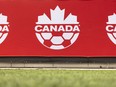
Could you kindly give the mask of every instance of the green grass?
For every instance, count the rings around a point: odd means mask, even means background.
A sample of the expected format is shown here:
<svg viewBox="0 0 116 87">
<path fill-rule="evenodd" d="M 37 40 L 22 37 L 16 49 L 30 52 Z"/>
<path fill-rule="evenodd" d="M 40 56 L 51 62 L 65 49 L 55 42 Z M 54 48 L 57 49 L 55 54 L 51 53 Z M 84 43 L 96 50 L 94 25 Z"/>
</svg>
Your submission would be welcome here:
<svg viewBox="0 0 116 87">
<path fill-rule="evenodd" d="M 116 71 L 91 71 L 85 70 L 87 71 L 76 70 L 78 71 L 74 70 L 73 71 L 71 70 L 0 70 L 0 87 L 116 87 Z"/>
</svg>

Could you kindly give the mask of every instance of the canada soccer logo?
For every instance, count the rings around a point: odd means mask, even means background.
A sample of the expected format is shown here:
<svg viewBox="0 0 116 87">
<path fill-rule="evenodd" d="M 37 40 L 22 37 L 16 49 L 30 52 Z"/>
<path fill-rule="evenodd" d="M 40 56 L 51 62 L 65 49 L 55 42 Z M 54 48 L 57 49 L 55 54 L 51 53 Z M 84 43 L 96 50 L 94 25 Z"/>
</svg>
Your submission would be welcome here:
<svg viewBox="0 0 116 87">
<path fill-rule="evenodd" d="M 106 28 L 107 34 L 111 41 L 115 44 L 116 44 L 116 14 L 115 13 L 112 15 L 108 16 L 108 20 Z"/>
<path fill-rule="evenodd" d="M 3 15 L 2 14 L 1 12 L 0 17 L 0 44 L 5 40 L 8 35 L 9 30 L 8 25 L 9 27 L 9 22 L 7 22 L 7 16 Z"/>
<path fill-rule="evenodd" d="M 37 25 L 35 27 L 36 34 L 37 38 L 40 42 L 41 43 L 46 47 L 54 50 L 59 50 L 64 49 L 72 45 L 77 39 L 79 35 L 80 30 L 79 27 L 79 22 L 77 20 L 77 16 L 73 15 L 70 13 L 65 19 L 64 15 L 65 17 L 65 9 L 61 10 L 59 6 L 57 6 L 54 10 L 50 9 L 51 19 L 44 13 L 43 15 L 39 16 L 38 17 L 38 22 L 36 22 Z"/>
</svg>

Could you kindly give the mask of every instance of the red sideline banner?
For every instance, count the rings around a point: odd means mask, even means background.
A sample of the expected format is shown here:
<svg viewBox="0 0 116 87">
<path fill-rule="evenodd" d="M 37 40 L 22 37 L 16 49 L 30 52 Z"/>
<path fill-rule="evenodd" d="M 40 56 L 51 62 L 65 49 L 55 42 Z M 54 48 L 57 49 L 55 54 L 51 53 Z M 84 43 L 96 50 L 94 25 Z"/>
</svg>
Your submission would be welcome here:
<svg viewBox="0 0 116 87">
<path fill-rule="evenodd" d="M 91 56 L 89 57 L 105 56 L 103 57 L 112 56 L 116 56 L 116 4 L 115 0 L 0 0 L 0 56 L 65 56 L 79 57 L 81 56 L 86 57 Z"/>
</svg>

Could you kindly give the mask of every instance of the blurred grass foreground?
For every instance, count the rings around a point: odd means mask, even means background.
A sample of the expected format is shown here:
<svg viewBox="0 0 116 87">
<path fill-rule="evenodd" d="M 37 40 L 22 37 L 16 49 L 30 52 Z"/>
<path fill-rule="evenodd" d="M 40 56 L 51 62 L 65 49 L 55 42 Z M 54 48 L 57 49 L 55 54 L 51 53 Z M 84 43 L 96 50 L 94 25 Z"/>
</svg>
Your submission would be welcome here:
<svg viewBox="0 0 116 87">
<path fill-rule="evenodd" d="M 85 71 L 79 70 L 0 70 L 0 87 L 116 87 L 116 71 L 100 70 L 102 71 L 94 70 L 83 70 Z"/>
</svg>

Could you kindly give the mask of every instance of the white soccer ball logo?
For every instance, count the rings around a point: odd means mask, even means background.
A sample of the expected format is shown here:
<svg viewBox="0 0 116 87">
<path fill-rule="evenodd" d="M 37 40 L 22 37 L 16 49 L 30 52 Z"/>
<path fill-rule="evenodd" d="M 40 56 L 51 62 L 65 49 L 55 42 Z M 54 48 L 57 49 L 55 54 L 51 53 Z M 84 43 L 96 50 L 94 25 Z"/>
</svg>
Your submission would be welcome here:
<svg viewBox="0 0 116 87">
<path fill-rule="evenodd" d="M 2 14 L 1 12 L 0 17 L 0 44 L 2 44 L 4 40 L 5 40 L 8 35 L 9 31 L 8 26 L 9 22 L 7 22 L 7 16 L 3 15 Z"/>
<path fill-rule="evenodd" d="M 106 28 L 107 34 L 111 41 L 116 45 L 116 14 L 115 13 L 112 15 L 108 16 L 108 20 Z"/>
<path fill-rule="evenodd" d="M 72 45 L 77 39 L 79 35 L 80 30 L 79 27 L 79 22 L 77 22 L 77 16 L 71 14 L 71 13 L 65 18 L 67 19 L 64 19 L 65 11 L 65 9 L 61 10 L 59 7 L 58 5 L 55 9 L 55 10 L 50 9 L 52 10 L 50 10 L 51 16 L 51 21 L 45 13 L 43 15 L 39 16 L 38 17 L 38 22 L 35 23 L 37 24 L 35 28 L 36 33 L 35 33 L 37 37 L 41 44 L 42 43 L 45 47 L 55 50 L 59 50 L 64 49 Z"/>
</svg>

